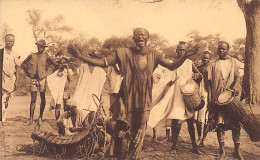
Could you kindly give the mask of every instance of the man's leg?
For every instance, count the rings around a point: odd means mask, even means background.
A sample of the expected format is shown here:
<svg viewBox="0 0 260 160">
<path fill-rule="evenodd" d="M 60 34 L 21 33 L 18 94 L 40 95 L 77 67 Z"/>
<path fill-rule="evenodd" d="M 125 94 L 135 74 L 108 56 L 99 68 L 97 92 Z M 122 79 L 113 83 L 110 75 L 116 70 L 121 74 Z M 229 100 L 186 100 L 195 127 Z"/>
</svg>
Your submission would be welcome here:
<svg viewBox="0 0 260 160">
<path fill-rule="evenodd" d="M 59 118 L 60 114 L 61 104 L 56 104 L 55 110 L 55 114 L 56 120 Z"/>
<path fill-rule="evenodd" d="M 121 159 L 125 159 L 127 154 L 128 148 L 128 141 L 127 137 L 122 136 L 128 129 L 127 124 L 123 123 L 125 122 L 120 121 L 116 121 L 114 133 L 112 138 L 114 139 L 114 147 L 113 149 L 115 158 Z"/>
<path fill-rule="evenodd" d="M 241 160 L 245 160 L 244 159 L 240 151 L 240 129 L 239 127 L 237 128 L 232 130 L 232 136 L 234 144 L 234 152 L 233 156 L 237 159 Z"/>
<path fill-rule="evenodd" d="M 5 122 L 6 122 L 7 110 L 8 106 L 8 102 L 10 94 L 11 93 L 7 93 L 6 91 L 3 91 L 2 94 L 2 123 L 4 127 L 5 125 L 4 121 Z"/>
<path fill-rule="evenodd" d="M 166 128 L 166 137 L 168 142 L 170 142 L 170 131 L 171 129 L 167 127 Z"/>
<path fill-rule="evenodd" d="M 152 142 L 157 143 L 158 143 L 157 136 L 157 129 L 156 125 L 153 129 L 153 133 Z"/>
<path fill-rule="evenodd" d="M 196 121 L 196 124 L 198 136 L 198 141 L 200 141 L 202 132 L 202 122 Z"/>
<path fill-rule="evenodd" d="M 207 124 L 204 124 L 203 131 L 203 135 L 200 142 L 199 141 L 198 145 L 204 146 L 204 141 L 207 135 L 209 129 L 208 128 Z"/>
<path fill-rule="evenodd" d="M 217 136 L 219 144 L 219 148 L 220 152 L 218 158 L 217 156 L 217 160 L 223 160 L 225 156 L 225 147 L 224 143 L 225 133 L 222 129 L 218 129 L 217 132 Z"/>
<path fill-rule="evenodd" d="M 46 102 L 45 97 L 46 86 L 47 82 L 46 83 L 46 78 L 38 81 L 39 83 L 40 96 L 41 100 L 40 109 L 40 114 L 39 119 L 42 120 L 43 114 L 45 107 Z"/>
<path fill-rule="evenodd" d="M 40 92 L 41 103 L 40 106 L 40 115 L 39 117 L 42 121 L 43 114 L 45 107 L 46 102 L 45 97 L 45 92 Z"/>
<path fill-rule="evenodd" d="M 33 91 L 31 92 L 31 96 L 30 111 L 30 122 L 33 122 L 33 120 L 35 108 L 37 96 L 37 91 Z"/>
<path fill-rule="evenodd" d="M 175 153 L 176 151 L 176 149 L 178 141 L 179 134 L 181 129 L 182 123 L 179 123 L 179 120 L 175 119 L 173 119 L 172 122 L 171 126 L 172 134 L 172 142 L 173 144 L 172 149 Z"/>
<path fill-rule="evenodd" d="M 192 144 L 193 149 L 193 153 L 200 154 L 201 154 L 201 153 L 198 148 L 195 138 L 195 131 L 193 123 L 193 120 L 195 119 L 191 118 L 189 119 L 187 119 L 188 129 Z"/>
</svg>

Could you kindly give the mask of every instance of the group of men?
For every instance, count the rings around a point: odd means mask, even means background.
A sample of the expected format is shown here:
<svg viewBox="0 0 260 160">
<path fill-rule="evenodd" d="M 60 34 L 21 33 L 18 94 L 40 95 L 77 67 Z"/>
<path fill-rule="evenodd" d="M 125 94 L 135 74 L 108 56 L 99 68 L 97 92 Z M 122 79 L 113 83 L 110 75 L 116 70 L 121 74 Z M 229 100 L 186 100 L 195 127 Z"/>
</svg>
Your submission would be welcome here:
<svg viewBox="0 0 260 160">
<path fill-rule="evenodd" d="M 230 113 L 226 111 L 224 107 L 218 105 L 217 100 L 220 94 L 227 90 L 232 90 L 235 96 L 239 95 L 240 67 L 242 63 L 228 55 L 229 45 L 226 41 L 219 41 L 217 48 L 218 57 L 211 60 L 211 51 L 205 50 L 202 54 L 202 64 L 196 68 L 190 60 L 186 60 L 181 66 L 174 71 L 166 74 L 170 77 L 170 82 L 164 82 L 167 86 L 163 91 L 163 96 L 160 101 L 155 100 L 154 108 L 151 110 L 148 125 L 156 130 L 156 125 L 160 120 L 167 119 L 171 120 L 173 151 L 176 152 L 176 147 L 180 130 L 183 122 L 186 121 L 188 125 L 188 132 L 189 132 L 193 148 L 193 152 L 197 154 L 201 154 L 197 145 L 202 145 L 208 131 L 216 131 L 219 144 L 220 153 L 217 159 L 222 159 L 225 157 L 224 134 L 226 130 L 232 130 L 232 135 L 234 143 L 234 157 L 238 159 L 243 159 L 240 150 L 240 129 L 239 120 Z M 181 93 L 180 87 L 192 79 L 200 86 L 199 90 L 205 103 L 204 107 L 201 110 L 192 112 L 188 109 Z M 180 57 L 181 53 L 185 51 L 185 43 L 181 42 L 178 45 L 176 50 L 177 58 Z M 194 123 L 196 122 L 198 137 L 197 143 L 195 137 Z M 154 132 L 153 141 L 157 142 L 155 132 Z M 158 89 L 153 92 L 162 92 Z"/>
<path fill-rule="evenodd" d="M 45 98 L 46 84 L 46 77 L 53 72 L 49 69 L 48 62 L 51 62 L 55 66 L 54 69 L 58 68 L 58 64 L 44 51 L 47 46 L 45 40 L 40 40 L 35 43 L 37 46 L 38 52 L 30 54 L 22 63 L 20 57 L 12 50 L 15 40 L 15 36 L 12 34 L 7 34 L 5 37 L 5 47 L 0 50 L 1 54 L 0 63 L 1 63 L 2 95 L 2 106 L 1 125 L 5 125 L 8 103 L 15 88 L 16 75 L 17 67 L 21 67 L 26 72 L 27 76 L 31 78 L 30 87 L 31 92 L 30 115 L 30 119 L 26 125 L 32 124 L 34 115 L 35 106 L 37 95 L 38 88 L 39 88 L 41 100 L 40 110 L 40 114 L 39 119 L 42 120 L 46 102 Z"/>
<path fill-rule="evenodd" d="M 160 65 L 173 71 L 172 82 L 168 84 L 171 86 L 165 96 L 168 97 L 168 103 L 158 102 L 167 105 L 161 107 L 167 108 L 167 114 L 163 113 L 163 118 L 173 119 L 171 120 L 173 151 L 176 152 L 176 148 L 181 127 L 182 122 L 187 121 L 188 125 L 188 129 L 191 139 L 194 153 L 201 154 L 195 140 L 195 134 L 193 122 L 194 118 L 194 113 L 188 110 L 180 91 L 181 86 L 191 80 L 194 70 L 201 75 L 205 90 L 207 91 L 208 107 L 212 108 L 210 114 L 214 114 L 214 118 L 208 123 L 210 130 L 217 131 L 220 149 L 220 154 L 218 159 L 223 159 L 225 156 L 224 141 L 224 131 L 231 128 L 235 147 L 234 157 L 238 159 L 243 159 L 239 149 L 240 126 L 237 121 L 228 120 L 227 113 L 216 104 L 217 97 L 227 88 L 233 90 L 237 96 L 239 91 L 236 88 L 239 82 L 239 68 L 235 60 L 227 55 L 229 48 L 229 43 L 222 41 L 218 43 L 218 58 L 206 63 L 199 69 L 195 68 L 191 60 L 187 58 L 197 53 L 200 47 L 197 45 L 191 48 L 187 48 L 186 44 L 182 42 L 176 48 L 177 56 L 176 60 L 170 61 L 163 56 L 163 54 L 147 46 L 147 42 L 149 38 L 149 32 L 143 28 L 136 28 L 133 33 L 133 39 L 136 45 L 131 48 L 120 48 L 108 58 L 94 57 L 83 53 L 77 47 L 72 45 L 68 46 L 69 53 L 87 63 L 90 66 L 83 66 L 82 71 L 88 70 L 90 77 L 92 73 L 97 72 L 92 66 L 106 67 L 112 66 L 114 70 L 116 65 L 119 70 L 120 74 L 118 78 L 119 87 L 113 96 L 113 102 L 110 108 L 112 119 L 115 123 L 112 136 L 113 144 L 113 155 L 119 159 L 130 158 L 135 159 L 139 157 L 143 142 L 147 126 L 147 122 L 156 117 L 151 117 L 150 110 L 154 107 L 152 98 L 153 80 L 153 72 L 158 65 Z M 45 103 L 46 76 L 50 75 L 47 64 L 47 60 L 53 64 L 55 69 L 59 67 L 57 63 L 50 58 L 43 48 L 47 47 L 45 40 L 41 40 L 36 43 L 39 52 L 29 55 L 21 65 L 25 72 L 31 79 L 30 123 L 32 123 L 34 114 L 37 91 L 37 87 L 39 87 L 41 100 L 40 115 L 39 119 L 42 119 Z M 14 42 L 14 35 L 6 35 L 6 47 L 1 53 L 2 58 L 9 54 Z M 92 84 L 85 84 L 84 77 L 81 77 L 81 84 L 78 83 L 77 90 L 81 90 L 78 96 L 82 96 L 85 92 L 82 87 Z M 15 76 L 15 69 L 9 74 L 5 67 L 3 69 L 3 95 L 5 94 L 4 81 L 4 74 Z M 204 53 L 203 58 L 210 58 L 210 54 Z M 84 107 L 86 104 L 79 105 L 77 102 L 76 107 Z M 87 110 L 94 111 L 90 108 L 95 104 L 91 104 Z"/>
</svg>

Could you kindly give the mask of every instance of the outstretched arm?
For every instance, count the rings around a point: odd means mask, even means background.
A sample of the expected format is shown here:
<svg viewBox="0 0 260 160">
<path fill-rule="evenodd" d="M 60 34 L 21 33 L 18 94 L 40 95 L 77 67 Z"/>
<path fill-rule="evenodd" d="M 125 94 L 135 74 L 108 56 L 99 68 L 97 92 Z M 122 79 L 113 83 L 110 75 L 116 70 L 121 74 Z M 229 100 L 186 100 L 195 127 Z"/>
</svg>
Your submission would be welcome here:
<svg viewBox="0 0 260 160">
<path fill-rule="evenodd" d="M 185 56 L 182 57 L 172 62 L 169 62 L 166 58 L 162 57 L 160 58 L 158 63 L 164 67 L 165 67 L 171 70 L 174 70 L 183 64 L 183 62 L 188 58 Z"/>
<path fill-rule="evenodd" d="M 78 47 L 77 47 L 70 45 L 69 44 L 68 48 L 67 48 L 69 53 L 78 58 L 89 64 L 102 67 L 106 67 L 110 65 L 115 65 L 116 63 L 116 55 L 114 54 L 108 58 L 108 60 L 103 59 L 99 59 L 93 58 L 86 56 L 83 54 L 82 55 L 82 51 L 79 50 Z"/>
<path fill-rule="evenodd" d="M 55 69 L 58 69 L 59 67 L 58 63 L 50 56 L 48 54 L 48 56 L 47 60 L 51 62 L 55 67 Z"/>
<path fill-rule="evenodd" d="M 174 70 L 182 65 L 187 58 L 197 53 L 199 49 L 199 46 L 197 45 L 191 50 L 186 50 L 185 55 L 180 58 L 172 62 L 169 62 L 166 58 L 162 57 L 159 58 L 159 62 L 158 63 L 163 66 L 171 70 Z"/>
</svg>

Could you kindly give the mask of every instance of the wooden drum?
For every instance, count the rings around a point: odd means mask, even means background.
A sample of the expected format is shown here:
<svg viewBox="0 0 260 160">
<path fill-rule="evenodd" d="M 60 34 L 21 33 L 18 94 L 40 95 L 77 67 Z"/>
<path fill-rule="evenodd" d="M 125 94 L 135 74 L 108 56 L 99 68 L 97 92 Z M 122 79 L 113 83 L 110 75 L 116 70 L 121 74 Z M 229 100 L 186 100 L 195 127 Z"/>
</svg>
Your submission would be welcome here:
<svg viewBox="0 0 260 160">
<path fill-rule="evenodd" d="M 204 107 L 205 101 L 203 100 L 201 95 L 199 91 L 199 87 L 197 83 L 194 81 L 189 81 L 181 87 L 181 92 L 183 96 L 186 106 L 189 110 L 198 111 Z"/>
<path fill-rule="evenodd" d="M 228 90 L 227 90 L 220 94 L 220 95 L 217 100 L 217 104 L 221 106 L 225 106 L 225 110 L 234 116 L 240 123 L 243 128 L 247 133 L 249 136 L 251 140 L 255 142 L 260 141 L 260 124 L 259 122 L 250 111 L 248 108 L 242 106 L 242 105 L 239 100 L 238 100 L 233 96 L 233 92 Z"/>
</svg>

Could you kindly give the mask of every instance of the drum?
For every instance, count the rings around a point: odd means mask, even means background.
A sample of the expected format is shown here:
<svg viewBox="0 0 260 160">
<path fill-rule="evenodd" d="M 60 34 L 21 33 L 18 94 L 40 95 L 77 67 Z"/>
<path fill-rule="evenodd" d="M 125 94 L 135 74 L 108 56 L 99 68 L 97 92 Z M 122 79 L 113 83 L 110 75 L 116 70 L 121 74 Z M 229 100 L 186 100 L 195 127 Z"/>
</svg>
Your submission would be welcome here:
<svg viewBox="0 0 260 160">
<path fill-rule="evenodd" d="M 198 111 L 204 107 L 205 102 L 202 97 L 199 91 L 199 87 L 197 83 L 194 81 L 190 81 L 181 86 L 181 92 L 183 96 L 186 106 L 189 110 L 196 111 Z"/>
<path fill-rule="evenodd" d="M 247 133 L 252 141 L 256 142 L 260 141 L 260 123 L 254 116 L 247 107 L 243 107 L 239 100 L 238 100 L 233 96 L 233 92 L 228 90 L 227 90 L 220 94 L 220 95 L 217 100 L 217 104 L 220 106 L 224 106 L 226 111 L 233 115 L 240 123 L 243 128 Z"/>
</svg>

